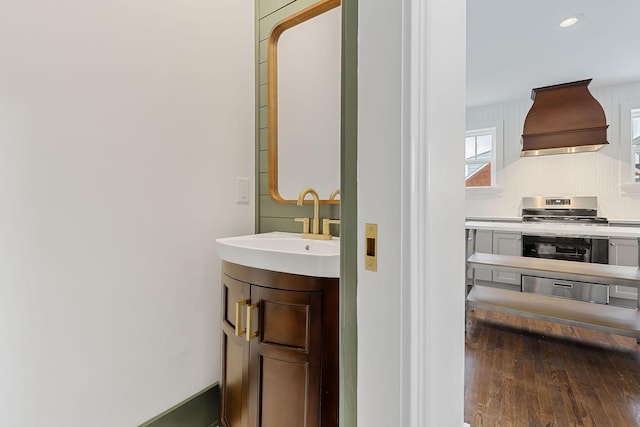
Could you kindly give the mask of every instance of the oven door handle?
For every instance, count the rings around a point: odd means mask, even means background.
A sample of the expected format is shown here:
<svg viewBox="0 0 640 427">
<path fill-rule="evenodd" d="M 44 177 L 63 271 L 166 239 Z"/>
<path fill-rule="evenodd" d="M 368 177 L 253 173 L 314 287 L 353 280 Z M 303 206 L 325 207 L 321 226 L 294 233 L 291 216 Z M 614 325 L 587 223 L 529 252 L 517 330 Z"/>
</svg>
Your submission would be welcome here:
<svg viewBox="0 0 640 427">
<path fill-rule="evenodd" d="M 553 284 L 554 287 L 557 287 L 567 289 L 572 289 L 574 285 L 570 282 L 564 282 L 554 281 Z"/>
</svg>

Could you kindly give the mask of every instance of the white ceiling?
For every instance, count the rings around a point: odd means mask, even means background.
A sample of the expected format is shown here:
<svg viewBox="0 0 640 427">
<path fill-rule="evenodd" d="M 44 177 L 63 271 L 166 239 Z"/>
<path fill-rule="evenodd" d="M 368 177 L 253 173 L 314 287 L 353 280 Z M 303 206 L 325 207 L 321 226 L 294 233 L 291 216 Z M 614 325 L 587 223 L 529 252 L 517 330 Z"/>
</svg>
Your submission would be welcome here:
<svg viewBox="0 0 640 427">
<path fill-rule="evenodd" d="M 533 88 L 591 78 L 590 88 L 640 80 L 640 0 L 467 0 L 467 107 L 491 104 L 516 99 L 528 98 Z M 566 18 L 579 13 L 586 16 L 577 24 L 568 28 L 560 28 L 559 23 Z"/>
</svg>

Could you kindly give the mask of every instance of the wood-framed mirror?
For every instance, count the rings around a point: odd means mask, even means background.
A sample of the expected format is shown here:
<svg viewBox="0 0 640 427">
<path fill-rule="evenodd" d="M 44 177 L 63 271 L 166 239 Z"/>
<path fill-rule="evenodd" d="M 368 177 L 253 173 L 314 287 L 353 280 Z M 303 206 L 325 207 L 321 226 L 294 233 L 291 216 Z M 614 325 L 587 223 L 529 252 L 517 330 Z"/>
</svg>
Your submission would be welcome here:
<svg viewBox="0 0 640 427">
<path fill-rule="evenodd" d="M 322 203 L 335 204 L 340 200 L 330 200 L 330 193 L 340 188 L 340 118 L 341 76 L 341 0 L 322 0 L 277 23 L 270 33 L 268 45 L 268 187 L 271 198 L 280 203 L 296 203 L 300 191 L 306 187 L 313 187 L 318 193 Z"/>
</svg>

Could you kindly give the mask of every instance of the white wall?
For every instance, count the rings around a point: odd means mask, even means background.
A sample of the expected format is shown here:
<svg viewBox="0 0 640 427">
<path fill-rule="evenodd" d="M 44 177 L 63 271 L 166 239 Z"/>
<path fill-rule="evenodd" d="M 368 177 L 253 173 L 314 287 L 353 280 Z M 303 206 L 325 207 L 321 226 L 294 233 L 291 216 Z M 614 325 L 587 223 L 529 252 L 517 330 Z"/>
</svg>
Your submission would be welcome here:
<svg viewBox="0 0 640 427">
<path fill-rule="evenodd" d="M 631 159 L 629 141 L 621 141 L 622 126 L 631 126 L 623 119 L 624 107 L 633 104 L 640 106 L 640 82 L 609 87 L 589 88 L 593 95 L 602 105 L 609 125 L 608 132 L 609 145 L 596 152 L 520 158 L 520 143 L 524 120 L 532 104 L 530 99 L 474 108 L 467 111 L 467 130 L 496 126 L 503 129 L 503 149 L 498 148 L 497 155 L 502 157 L 503 167 L 497 171 L 497 186 L 502 187 L 502 192 L 495 194 L 473 189 L 467 191 L 466 216 L 521 216 L 521 197 L 529 196 L 594 195 L 598 197 L 598 214 L 613 219 L 640 219 L 640 194 L 627 192 L 621 185 L 628 180 Z M 596 83 L 595 78 L 591 85 Z"/>
<path fill-rule="evenodd" d="M 254 206 L 235 204 L 234 177 L 253 177 L 254 115 L 253 2 L 185 0 L 180 2 L 137 0 L 98 2 L 28 0 L 5 2 L 0 8 L 2 66 L 0 80 L 0 426 L 130 426 L 145 421 L 219 379 L 219 264 L 214 243 L 215 237 L 252 232 Z"/>
</svg>

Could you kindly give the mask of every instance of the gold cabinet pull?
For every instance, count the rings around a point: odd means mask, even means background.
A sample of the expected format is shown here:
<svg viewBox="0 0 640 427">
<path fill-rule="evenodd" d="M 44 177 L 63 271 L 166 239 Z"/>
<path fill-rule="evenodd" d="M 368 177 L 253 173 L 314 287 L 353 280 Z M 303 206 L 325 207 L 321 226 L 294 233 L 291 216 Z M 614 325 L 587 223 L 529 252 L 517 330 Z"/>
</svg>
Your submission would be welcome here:
<svg viewBox="0 0 640 427">
<path fill-rule="evenodd" d="M 253 308 L 258 309 L 258 303 L 254 303 L 246 307 L 247 324 L 246 333 L 246 341 L 250 341 L 258 336 L 259 331 L 253 332 Z"/>
<path fill-rule="evenodd" d="M 242 307 L 248 305 L 249 300 L 245 299 L 246 300 L 237 301 L 235 304 L 235 334 L 239 337 L 246 333 L 246 328 L 241 329 L 242 317 Z"/>
</svg>

